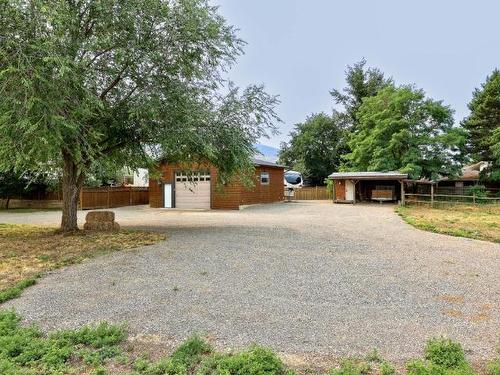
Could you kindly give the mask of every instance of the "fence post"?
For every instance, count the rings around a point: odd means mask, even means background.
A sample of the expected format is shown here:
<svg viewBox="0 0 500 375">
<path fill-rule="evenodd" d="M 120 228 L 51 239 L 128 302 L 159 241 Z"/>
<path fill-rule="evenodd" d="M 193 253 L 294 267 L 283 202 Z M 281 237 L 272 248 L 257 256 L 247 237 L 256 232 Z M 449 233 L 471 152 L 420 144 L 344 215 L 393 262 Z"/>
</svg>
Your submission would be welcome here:
<svg viewBox="0 0 500 375">
<path fill-rule="evenodd" d="M 434 206 L 434 185 L 435 184 L 431 183 L 431 208 L 435 207 Z"/>
<path fill-rule="evenodd" d="M 476 196 L 474 191 L 473 196 L 473 204 L 477 203 L 476 202 Z"/>
<path fill-rule="evenodd" d="M 110 208 L 110 188 L 108 185 L 107 192 L 107 208 Z"/>
<path fill-rule="evenodd" d="M 316 186 L 315 193 L 315 199 L 318 200 L 318 186 Z"/>
<path fill-rule="evenodd" d="M 132 187 L 129 187 L 129 205 L 132 205 L 133 200 L 132 197 Z"/>
</svg>

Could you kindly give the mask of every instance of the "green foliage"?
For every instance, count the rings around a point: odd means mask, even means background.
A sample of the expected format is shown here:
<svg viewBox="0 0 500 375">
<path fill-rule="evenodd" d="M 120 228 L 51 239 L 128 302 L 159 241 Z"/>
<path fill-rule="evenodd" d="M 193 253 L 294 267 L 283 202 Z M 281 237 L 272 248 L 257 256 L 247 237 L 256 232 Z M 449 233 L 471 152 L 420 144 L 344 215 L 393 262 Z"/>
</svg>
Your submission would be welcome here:
<svg viewBox="0 0 500 375">
<path fill-rule="evenodd" d="M 396 372 L 395 367 L 390 363 L 385 361 L 381 363 L 380 368 L 380 375 L 394 375 Z"/>
<path fill-rule="evenodd" d="M 310 180 L 312 184 L 318 185 L 323 183 L 324 179 L 333 171 L 338 169 L 341 160 L 341 156 L 345 153 L 345 133 L 341 125 L 338 115 L 329 116 L 323 113 L 320 113 L 309 116 L 304 123 L 295 124 L 295 128 L 290 134 L 291 139 L 289 143 L 282 143 L 279 155 L 281 163 L 286 165 L 302 173 L 304 177 Z"/>
<path fill-rule="evenodd" d="M 337 369 L 334 369 L 329 372 L 329 375 L 361 375 L 369 373 L 371 368 L 369 364 L 365 362 L 359 362 L 357 363 L 351 360 L 346 360 L 341 363 L 341 367 Z"/>
<path fill-rule="evenodd" d="M 466 363 L 465 356 L 461 344 L 448 339 L 442 338 L 433 338 L 427 342 L 425 350 L 425 359 L 430 361 L 435 364 L 449 368 L 454 368 L 459 367 Z"/>
<path fill-rule="evenodd" d="M 481 198 L 487 197 L 488 193 L 485 186 L 483 185 L 475 185 L 468 188 L 467 189 L 467 195 L 475 196 L 475 197 L 479 199 L 475 201 L 477 202 L 481 202 Z M 483 200 L 484 203 L 488 200 Z"/>
<path fill-rule="evenodd" d="M 20 326 L 20 317 L 12 311 L 0 311 L 0 374 L 52 374 L 67 373 L 70 369 L 68 362 L 73 354 L 77 352 L 77 347 L 87 351 L 89 356 L 93 353 L 106 353 L 105 358 L 111 357 L 118 352 L 117 346 L 124 338 L 123 328 L 109 325 L 104 323 L 94 328 L 86 327 L 80 330 L 59 332 L 45 337 L 39 329 L 33 326 L 29 327 Z M 92 365 L 98 362 L 93 360 Z"/>
<path fill-rule="evenodd" d="M 500 357 L 497 358 L 489 363 L 488 362 L 487 369 L 487 375 L 500 375 Z"/>
<path fill-rule="evenodd" d="M 473 375 L 474 372 L 466 360 L 463 350 L 460 344 L 444 338 L 435 338 L 429 340 L 426 345 L 425 352 L 425 360 L 415 360 L 408 363 L 407 368 L 409 375 Z"/>
<path fill-rule="evenodd" d="M 365 359 L 370 362 L 374 362 L 379 363 L 383 361 L 383 359 L 380 354 L 378 350 L 375 347 L 371 352 L 366 355 Z"/>
<path fill-rule="evenodd" d="M 419 178 L 424 177 L 435 179 L 444 175 L 452 175 L 458 172 L 458 152 L 463 141 L 463 135 L 460 129 L 453 127 L 453 111 L 442 103 L 425 97 L 423 91 L 407 86 L 400 87 L 388 86 L 372 97 L 365 98 L 358 112 L 359 125 L 357 130 L 351 137 L 349 142 L 352 152 L 346 156 L 346 169 L 357 171 L 399 171 L 409 174 L 410 178 Z"/>
<path fill-rule="evenodd" d="M 35 276 L 35 277 L 22 280 L 12 287 L 8 288 L 4 290 L 0 291 L 0 304 L 8 300 L 13 299 L 19 297 L 24 289 L 35 284 L 36 284 L 37 280 L 40 276 Z"/>
<path fill-rule="evenodd" d="M 152 363 L 142 357 L 134 362 L 134 370 L 139 374 L 144 374 L 153 375 L 160 374 L 183 375 L 192 372 L 195 366 L 199 365 L 205 356 L 213 353 L 213 349 L 211 346 L 198 336 L 193 336 L 185 341 L 170 357 L 161 360 L 155 363 Z"/>
<path fill-rule="evenodd" d="M 467 130 L 467 144 L 469 153 L 475 161 L 493 161 L 493 167 L 485 172 L 482 177 L 488 180 L 500 181 L 500 71 L 496 68 L 481 86 L 481 88 L 475 90 L 471 101 L 468 105 L 471 114 L 462 121 L 462 126 Z"/>
<path fill-rule="evenodd" d="M 198 375 L 277 375 L 292 374 L 287 370 L 282 362 L 271 350 L 257 346 L 254 346 L 246 350 L 232 354 L 217 354 L 206 359 L 202 364 Z"/>
<path fill-rule="evenodd" d="M 222 73 L 233 65 L 244 44 L 237 36 L 235 28 L 227 24 L 209 0 L 124 0 L 99 1 L 41 2 L 31 2 L 29 7 L 22 1 L 2 1 L 2 41 L 0 48 L 0 170 L 33 171 L 63 170 L 63 189 L 74 205 L 63 205 L 63 230 L 73 230 L 76 225 L 74 214 L 78 190 L 89 173 L 107 164 L 135 168 L 152 166 L 161 157 L 171 161 L 209 161 L 219 168 L 218 179 L 226 181 L 242 170 L 250 172 L 253 167 L 250 158 L 255 152 L 253 145 L 257 139 L 274 130 L 278 119 L 274 111 L 279 99 L 267 94 L 262 86 L 252 85 L 243 90 L 226 83 Z"/>
<path fill-rule="evenodd" d="M 348 66 L 345 73 L 347 86 L 341 90 L 333 89 L 330 93 L 334 99 L 335 103 L 343 106 L 344 112 L 339 114 L 343 121 L 345 127 L 352 132 L 357 131 L 359 121 L 358 118 L 358 111 L 364 99 L 365 98 L 377 95 L 380 90 L 392 84 L 392 78 L 386 79 L 383 74 L 378 68 L 365 68 L 366 60 L 363 59 L 352 66 Z"/>
</svg>

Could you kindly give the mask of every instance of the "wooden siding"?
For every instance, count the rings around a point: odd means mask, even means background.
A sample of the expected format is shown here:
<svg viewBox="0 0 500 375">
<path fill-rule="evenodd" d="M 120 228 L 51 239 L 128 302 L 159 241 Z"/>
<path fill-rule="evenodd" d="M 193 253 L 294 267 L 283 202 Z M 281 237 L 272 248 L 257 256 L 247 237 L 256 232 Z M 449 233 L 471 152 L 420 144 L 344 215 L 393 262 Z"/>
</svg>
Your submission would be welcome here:
<svg viewBox="0 0 500 375">
<path fill-rule="evenodd" d="M 335 188 L 334 186 L 335 194 L 335 200 L 338 201 L 345 201 L 346 197 L 345 186 L 345 181 L 343 180 L 334 180 Z"/>
<path fill-rule="evenodd" d="M 284 188 L 283 179 L 284 169 L 280 167 L 268 167 L 256 166 L 255 175 L 255 187 L 246 190 L 238 179 L 229 183 L 224 186 L 218 187 L 216 181 L 219 174 L 216 167 L 204 165 L 191 166 L 191 169 L 209 169 L 211 177 L 211 209 L 239 209 L 240 205 L 277 202 L 284 200 Z M 163 183 L 170 184 L 174 183 L 174 174 L 176 170 L 181 170 L 187 168 L 176 164 L 162 164 L 161 168 L 161 173 L 162 185 L 158 184 L 158 180 L 150 179 L 150 206 L 158 208 L 163 206 Z M 260 172 L 269 172 L 270 181 L 268 185 L 264 185 L 260 184 Z"/>
</svg>

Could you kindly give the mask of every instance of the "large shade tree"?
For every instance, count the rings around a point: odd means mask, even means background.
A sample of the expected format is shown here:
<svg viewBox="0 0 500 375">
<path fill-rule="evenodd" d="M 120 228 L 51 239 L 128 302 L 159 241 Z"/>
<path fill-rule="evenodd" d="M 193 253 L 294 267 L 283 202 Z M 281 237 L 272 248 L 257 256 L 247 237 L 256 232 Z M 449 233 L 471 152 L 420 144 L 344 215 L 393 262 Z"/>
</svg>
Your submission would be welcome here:
<svg viewBox="0 0 500 375">
<path fill-rule="evenodd" d="M 279 156 L 280 162 L 299 171 L 314 184 L 323 184 L 324 180 L 332 171 L 337 170 L 340 164 L 341 157 L 345 152 L 345 132 L 341 124 L 338 114 L 331 116 L 324 113 L 310 115 L 303 123 L 296 124 L 294 129 L 290 134 L 291 140 L 287 143 L 282 143 Z"/>
<path fill-rule="evenodd" d="M 237 171 L 251 168 L 250 156 L 254 153 L 253 146 L 254 140 L 265 134 L 278 120 L 273 111 L 278 99 L 269 95 L 259 86 L 250 86 L 242 91 L 224 81 L 223 74 L 241 52 L 244 44 L 208 0 L 0 0 L 0 170 L 39 170 L 62 169 L 63 207 L 61 230 L 68 231 L 77 230 L 77 205 L 79 193 L 87 173 L 103 162 L 132 167 L 147 166 L 158 156 L 171 160 L 204 160 L 214 163 L 220 170 L 219 178 L 227 180 Z"/>
<path fill-rule="evenodd" d="M 362 103 L 364 98 L 374 96 L 383 88 L 392 84 L 392 78 L 386 78 L 383 72 L 377 68 L 370 67 L 366 67 L 367 61 L 363 59 L 346 68 L 345 75 L 346 85 L 342 90 L 334 89 L 330 92 L 336 104 L 342 105 L 343 111 L 339 113 L 339 118 L 343 119 L 344 126 L 351 131 L 356 131 L 358 123 L 357 113 Z"/>
<path fill-rule="evenodd" d="M 410 178 L 429 178 L 433 179 L 443 176 L 453 175 L 458 171 L 460 163 L 460 151 L 463 146 L 464 138 L 463 131 L 459 128 L 453 126 L 453 111 L 441 102 L 426 98 L 424 92 L 409 86 L 395 87 L 391 85 L 381 90 L 377 95 L 364 99 L 358 113 L 359 125 L 358 131 L 351 136 L 349 142 L 352 152 L 346 156 L 348 170 L 359 171 L 393 171 L 397 170 L 409 174 Z"/>
<path fill-rule="evenodd" d="M 481 88 L 475 90 L 471 101 L 468 105 L 470 112 L 469 116 L 463 120 L 462 125 L 467 131 L 467 147 L 470 155 L 474 161 L 485 161 L 492 162 L 492 168 L 488 169 L 483 177 L 492 180 L 500 181 L 500 71 L 496 69 L 491 75 L 487 77 L 486 82 L 481 85 Z"/>
</svg>

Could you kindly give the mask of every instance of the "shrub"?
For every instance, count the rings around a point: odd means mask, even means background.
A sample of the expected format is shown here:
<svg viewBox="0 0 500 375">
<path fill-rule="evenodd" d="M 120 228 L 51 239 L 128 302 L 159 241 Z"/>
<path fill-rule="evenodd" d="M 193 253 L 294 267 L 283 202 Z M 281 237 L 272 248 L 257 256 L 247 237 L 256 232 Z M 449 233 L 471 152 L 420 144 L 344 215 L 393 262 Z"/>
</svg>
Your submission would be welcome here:
<svg viewBox="0 0 500 375">
<path fill-rule="evenodd" d="M 427 342 L 425 350 L 425 359 L 426 359 L 435 364 L 447 368 L 456 368 L 461 366 L 466 363 L 464 352 L 460 344 L 444 338 L 433 338 Z"/>
<path fill-rule="evenodd" d="M 425 350 L 425 360 L 415 360 L 408 363 L 407 368 L 409 375 L 472 375 L 475 373 L 467 362 L 462 348 L 460 344 L 444 338 L 433 338 L 427 342 Z"/>
<path fill-rule="evenodd" d="M 217 354 L 206 359 L 202 364 L 199 375 L 277 375 L 292 374 L 292 372 L 286 369 L 282 362 L 271 350 L 258 346 L 253 346 L 248 349 L 238 353 L 230 354 Z"/>
</svg>

